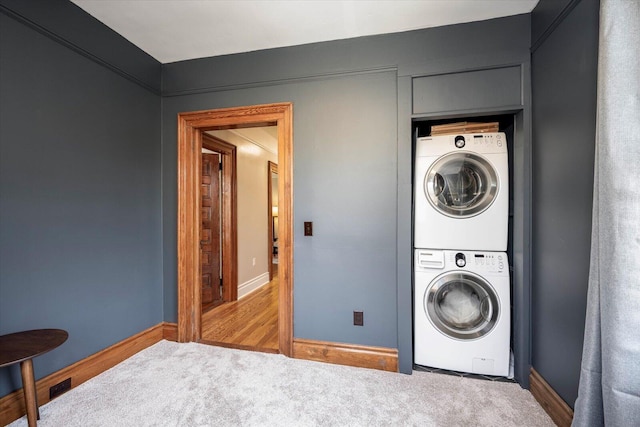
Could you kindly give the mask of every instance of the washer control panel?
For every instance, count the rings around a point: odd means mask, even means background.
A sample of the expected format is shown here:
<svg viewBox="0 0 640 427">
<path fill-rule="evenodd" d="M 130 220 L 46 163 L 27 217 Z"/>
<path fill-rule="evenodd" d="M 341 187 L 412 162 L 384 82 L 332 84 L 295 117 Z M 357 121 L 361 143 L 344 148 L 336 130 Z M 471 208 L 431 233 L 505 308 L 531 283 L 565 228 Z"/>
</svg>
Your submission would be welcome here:
<svg viewBox="0 0 640 427">
<path fill-rule="evenodd" d="M 508 264 L 506 254 L 497 252 L 460 252 L 452 251 L 448 253 L 448 261 L 453 265 L 459 268 L 467 270 L 497 273 L 502 273 L 508 270 Z"/>
</svg>

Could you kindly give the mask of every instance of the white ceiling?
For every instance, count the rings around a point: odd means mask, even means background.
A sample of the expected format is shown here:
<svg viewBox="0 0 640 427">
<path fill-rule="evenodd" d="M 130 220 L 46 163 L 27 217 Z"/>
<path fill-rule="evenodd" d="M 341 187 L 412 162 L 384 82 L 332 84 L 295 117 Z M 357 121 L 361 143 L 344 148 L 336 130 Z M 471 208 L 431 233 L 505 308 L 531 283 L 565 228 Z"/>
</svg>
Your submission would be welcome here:
<svg viewBox="0 0 640 427">
<path fill-rule="evenodd" d="M 206 132 L 214 136 L 218 136 L 225 141 L 232 143 L 226 139 L 224 133 L 229 132 L 238 136 L 247 142 L 253 144 L 273 154 L 278 154 L 278 141 L 277 126 L 270 126 L 268 127 L 255 127 L 247 128 L 231 129 L 224 131 L 209 131 Z"/>
<path fill-rule="evenodd" d="M 77 5 L 162 63 L 325 41 L 405 31 L 528 13 L 535 7 L 539 0 L 273 0 L 71 0 Z"/>
</svg>

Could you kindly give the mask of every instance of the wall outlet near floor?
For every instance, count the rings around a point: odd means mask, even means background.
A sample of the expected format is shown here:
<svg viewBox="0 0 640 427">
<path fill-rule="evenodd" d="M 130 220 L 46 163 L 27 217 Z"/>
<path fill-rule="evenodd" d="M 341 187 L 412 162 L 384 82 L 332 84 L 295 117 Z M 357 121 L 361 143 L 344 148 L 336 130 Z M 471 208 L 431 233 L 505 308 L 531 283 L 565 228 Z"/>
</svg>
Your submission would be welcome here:
<svg viewBox="0 0 640 427">
<path fill-rule="evenodd" d="M 354 311 L 353 314 L 353 324 L 356 326 L 363 326 L 364 323 L 363 318 L 363 311 Z"/>
<path fill-rule="evenodd" d="M 49 398 L 52 399 L 65 392 L 71 389 L 71 378 L 70 378 L 65 379 L 65 380 L 50 387 L 49 394 Z"/>
<path fill-rule="evenodd" d="M 252 266 L 255 266 L 256 264 L 256 260 L 255 256 L 252 260 Z"/>
</svg>

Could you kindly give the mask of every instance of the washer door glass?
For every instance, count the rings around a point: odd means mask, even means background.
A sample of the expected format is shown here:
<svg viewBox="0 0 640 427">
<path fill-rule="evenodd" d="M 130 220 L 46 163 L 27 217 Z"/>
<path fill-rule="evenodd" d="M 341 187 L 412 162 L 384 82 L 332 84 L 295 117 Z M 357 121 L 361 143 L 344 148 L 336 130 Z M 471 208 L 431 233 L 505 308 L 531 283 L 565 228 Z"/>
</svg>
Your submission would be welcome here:
<svg viewBox="0 0 640 427">
<path fill-rule="evenodd" d="M 479 338 L 487 334 L 494 328 L 499 316 L 499 301 L 495 291 L 491 285 L 481 277 L 475 274 L 466 272 L 462 273 L 446 273 L 438 277 L 425 292 L 424 301 L 425 311 L 433 326 L 446 335 L 452 338 L 464 340 L 470 340 Z"/>
<path fill-rule="evenodd" d="M 494 202 L 498 187 L 498 179 L 495 170 L 485 158 L 473 153 L 463 152 L 456 152 L 441 157 L 431 166 L 425 177 L 424 186 L 425 194 L 428 200 L 434 208 L 447 216 L 461 218 L 475 216 L 487 209 Z"/>
</svg>

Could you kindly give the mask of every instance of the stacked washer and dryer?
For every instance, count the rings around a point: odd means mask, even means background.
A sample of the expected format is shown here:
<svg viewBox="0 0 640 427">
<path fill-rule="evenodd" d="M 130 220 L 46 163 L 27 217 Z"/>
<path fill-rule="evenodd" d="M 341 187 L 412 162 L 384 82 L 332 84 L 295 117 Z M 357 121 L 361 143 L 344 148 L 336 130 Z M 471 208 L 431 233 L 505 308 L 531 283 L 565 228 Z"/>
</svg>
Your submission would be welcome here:
<svg viewBox="0 0 640 427">
<path fill-rule="evenodd" d="M 507 250 L 509 207 L 507 141 L 503 132 L 436 136 L 419 138 L 416 146 L 414 196 L 415 209 L 414 216 L 414 362 L 418 365 L 462 372 L 496 376 L 508 376 L 510 357 L 510 280 Z"/>
</svg>

